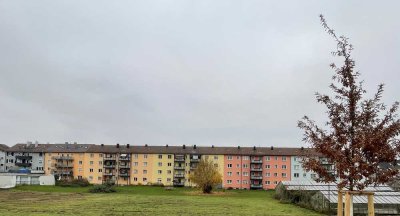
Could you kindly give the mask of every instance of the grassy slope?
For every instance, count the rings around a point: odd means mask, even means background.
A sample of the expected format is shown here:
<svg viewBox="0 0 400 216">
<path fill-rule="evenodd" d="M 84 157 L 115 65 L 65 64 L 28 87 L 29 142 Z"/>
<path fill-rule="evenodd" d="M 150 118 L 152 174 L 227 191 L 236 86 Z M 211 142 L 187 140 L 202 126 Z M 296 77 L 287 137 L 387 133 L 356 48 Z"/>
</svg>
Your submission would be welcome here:
<svg viewBox="0 0 400 216">
<path fill-rule="evenodd" d="M 234 191 L 218 192 L 213 195 L 203 195 L 191 189 L 177 188 L 171 191 L 167 191 L 163 188 L 139 186 L 133 187 L 117 187 L 118 193 L 110 194 L 93 194 L 87 193 L 88 188 L 70 188 L 42 186 L 21 186 L 11 190 L 4 190 L 0 191 L 0 215 L 110 215 L 269 215 L 273 216 L 320 215 L 316 213 L 293 205 L 280 203 L 273 198 L 273 191 Z"/>
</svg>

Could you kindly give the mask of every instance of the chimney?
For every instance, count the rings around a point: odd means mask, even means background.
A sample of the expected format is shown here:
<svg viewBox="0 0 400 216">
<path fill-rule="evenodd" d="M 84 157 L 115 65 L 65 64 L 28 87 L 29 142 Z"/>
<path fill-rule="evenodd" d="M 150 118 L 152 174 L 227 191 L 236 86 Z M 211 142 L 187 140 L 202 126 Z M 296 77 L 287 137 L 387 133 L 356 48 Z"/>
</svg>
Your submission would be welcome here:
<svg viewBox="0 0 400 216">
<path fill-rule="evenodd" d="M 255 147 L 254 145 L 253 150 L 256 150 L 256 146 Z"/>
<path fill-rule="evenodd" d="M 101 147 L 104 147 L 104 144 L 101 144 Z"/>
<path fill-rule="evenodd" d="M 145 147 L 148 147 L 148 144 L 145 144 Z"/>
<path fill-rule="evenodd" d="M 184 143 L 183 148 L 184 150 L 186 147 Z"/>
<path fill-rule="evenodd" d="M 301 147 L 301 150 L 304 150 L 304 147 Z"/>
<path fill-rule="evenodd" d="M 130 146 L 130 144 L 127 144 L 126 147 L 129 148 Z"/>
<path fill-rule="evenodd" d="M 194 145 L 193 148 L 196 149 L 196 145 Z"/>
<path fill-rule="evenodd" d="M 65 144 L 68 144 L 68 142 L 65 142 Z"/>
<path fill-rule="evenodd" d="M 236 147 L 239 149 L 240 149 L 240 146 Z"/>
<path fill-rule="evenodd" d="M 74 142 L 75 146 L 77 143 L 78 142 Z"/>
<path fill-rule="evenodd" d="M 214 148 L 214 145 L 212 145 L 212 148 Z"/>
<path fill-rule="evenodd" d="M 117 142 L 116 147 L 119 148 L 119 143 L 118 144 Z"/>
<path fill-rule="evenodd" d="M 274 150 L 274 148 L 275 147 L 271 146 L 271 150 Z"/>
<path fill-rule="evenodd" d="M 168 147 L 168 144 L 166 144 L 166 147 Z"/>
</svg>

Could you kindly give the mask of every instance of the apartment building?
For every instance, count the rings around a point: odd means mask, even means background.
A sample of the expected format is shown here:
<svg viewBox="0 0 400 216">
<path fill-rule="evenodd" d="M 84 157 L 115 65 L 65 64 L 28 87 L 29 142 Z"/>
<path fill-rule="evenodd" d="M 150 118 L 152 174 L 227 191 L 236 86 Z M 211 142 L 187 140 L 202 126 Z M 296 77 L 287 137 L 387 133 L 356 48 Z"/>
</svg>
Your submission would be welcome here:
<svg viewBox="0 0 400 216">
<path fill-rule="evenodd" d="M 9 148 L 8 146 L 4 144 L 0 144 L 0 173 L 2 172 L 6 172 L 6 153 Z"/>
<path fill-rule="evenodd" d="M 32 173 L 44 173 L 44 155 L 47 150 L 48 144 L 29 143 L 27 144 L 17 144 L 7 149 L 6 156 L 5 171 L 8 172 L 14 170 L 18 170 L 22 168 L 25 169 L 31 170 Z"/>
<path fill-rule="evenodd" d="M 5 171 L 12 169 L 26 168 L 34 172 L 43 172 L 54 175 L 59 179 L 86 178 L 91 184 L 99 184 L 107 182 L 112 182 L 118 185 L 147 185 L 156 184 L 170 186 L 195 186 L 189 179 L 190 174 L 196 169 L 201 159 L 211 160 L 223 177 L 223 181 L 220 186 L 224 188 L 247 189 L 273 189 L 281 181 L 311 179 L 316 176 L 311 173 L 305 172 L 300 159 L 305 155 L 303 148 L 246 147 L 218 147 L 214 146 L 208 147 L 188 146 L 184 145 L 180 146 L 153 146 L 143 145 L 139 146 L 121 145 L 103 145 L 70 143 L 58 144 L 18 144 L 5 150 Z M 313 153 L 308 149 L 309 153 L 314 154 L 333 172 L 333 166 L 322 157 Z"/>
</svg>

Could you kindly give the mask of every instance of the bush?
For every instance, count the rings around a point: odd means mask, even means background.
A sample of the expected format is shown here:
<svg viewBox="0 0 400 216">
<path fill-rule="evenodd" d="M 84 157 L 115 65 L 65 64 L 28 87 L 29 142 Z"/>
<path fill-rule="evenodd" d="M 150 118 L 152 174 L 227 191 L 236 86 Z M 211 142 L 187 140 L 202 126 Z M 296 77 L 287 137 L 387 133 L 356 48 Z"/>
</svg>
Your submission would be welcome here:
<svg viewBox="0 0 400 216">
<path fill-rule="evenodd" d="M 81 179 L 68 179 L 57 181 L 56 184 L 57 186 L 68 187 L 86 187 L 90 185 L 89 181 L 87 179 L 83 178 Z"/>
<path fill-rule="evenodd" d="M 116 192 L 116 190 L 112 184 L 104 184 L 100 185 L 96 185 L 88 190 L 90 191 L 88 192 L 95 193 L 111 193 Z"/>
</svg>

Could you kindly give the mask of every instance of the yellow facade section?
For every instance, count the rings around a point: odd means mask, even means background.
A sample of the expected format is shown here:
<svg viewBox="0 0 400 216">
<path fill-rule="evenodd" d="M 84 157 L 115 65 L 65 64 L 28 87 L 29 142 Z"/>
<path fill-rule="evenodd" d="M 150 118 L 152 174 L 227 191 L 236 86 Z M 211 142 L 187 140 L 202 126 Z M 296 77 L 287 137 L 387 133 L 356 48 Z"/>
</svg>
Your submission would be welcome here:
<svg viewBox="0 0 400 216">
<path fill-rule="evenodd" d="M 153 164 L 152 164 L 156 155 L 152 154 L 132 154 L 131 157 L 131 184 L 136 185 L 147 185 L 148 183 L 152 183 L 153 177 Z"/>
<path fill-rule="evenodd" d="M 78 158 L 80 154 L 81 153 L 45 153 L 45 164 L 44 168 L 45 170 L 45 174 L 55 174 L 65 176 L 67 176 L 66 173 L 72 172 L 72 176 L 69 177 L 73 178 L 77 178 L 78 174 Z"/>
<path fill-rule="evenodd" d="M 222 176 L 223 178 L 224 166 L 224 155 L 201 155 L 201 159 L 210 160 L 212 161 L 215 167 L 217 167 L 219 172 Z M 190 183 L 189 177 L 190 173 L 194 171 L 194 169 L 189 168 L 195 164 L 191 163 L 193 164 L 190 164 L 190 155 L 186 155 L 185 158 L 186 169 L 185 174 L 186 172 L 185 179 L 185 186 L 190 186 L 192 187 L 196 185 L 191 182 Z"/>
<path fill-rule="evenodd" d="M 152 162 L 153 168 L 153 173 L 151 181 L 154 184 L 162 184 L 166 186 L 173 186 L 174 156 L 173 154 L 156 154 L 158 155 L 153 155 L 153 164 Z"/>
<path fill-rule="evenodd" d="M 83 155 L 79 155 L 78 170 L 78 175 L 88 179 L 88 181 L 92 184 L 101 184 L 103 181 L 103 153 L 84 153 Z"/>
</svg>

